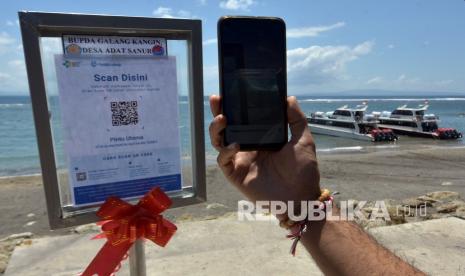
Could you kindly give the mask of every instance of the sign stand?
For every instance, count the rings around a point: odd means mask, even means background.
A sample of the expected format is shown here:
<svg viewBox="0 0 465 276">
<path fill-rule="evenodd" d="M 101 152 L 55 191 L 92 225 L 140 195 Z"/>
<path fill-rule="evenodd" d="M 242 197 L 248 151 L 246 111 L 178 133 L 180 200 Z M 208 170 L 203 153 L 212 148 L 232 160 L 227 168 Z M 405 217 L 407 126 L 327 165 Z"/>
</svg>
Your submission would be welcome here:
<svg viewBox="0 0 465 276">
<path fill-rule="evenodd" d="M 147 17 L 137 17 L 52 13 L 22 11 L 18 13 L 20 24 L 33 112 L 35 124 L 49 221 L 51 229 L 60 229 L 95 222 L 99 220 L 96 214 L 99 204 L 76 204 L 72 199 L 72 190 L 64 175 L 74 173 L 80 181 L 86 181 L 89 177 L 79 172 L 76 166 L 71 171 L 68 163 L 60 164 L 59 156 L 66 160 L 66 155 L 61 152 L 54 136 L 63 132 L 63 127 L 53 124 L 63 110 L 54 109 L 54 91 L 58 88 L 54 84 L 57 78 L 52 69 L 54 55 L 64 55 L 64 50 L 45 47 L 47 41 L 62 40 L 70 35 L 84 37 L 95 36 L 119 38 L 164 38 L 167 44 L 171 43 L 185 48 L 184 54 L 178 54 L 177 59 L 183 65 L 177 74 L 184 76 L 183 83 L 187 89 L 188 108 L 183 110 L 188 119 L 190 143 L 189 150 L 190 163 L 185 172 L 189 182 L 182 185 L 181 190 L 167 193 L 173 203 L 172 208 L 204 202 L 206 198 L 204 119 L 203 114 L 204 107 L 202 57 L 202 25 L 200 20 L 192 19 L 167 19 Z M 129 252 L 130 276 L 146 276 L 144 241 L 137 239 Z M 66 53 L 81 53 L 82 48 L 78 45 L 66 45 Z M 73 70 L 80 66 L 80 62 L 64 61 L 62 65 Z M 90 62 L 90 70 L 97 70 L 98 62 Z M 152 50 L 153 53 L 159 53 L 158 43 Z M 128 179 L 120 182 L 130 184 L 133 179 Z M 60 170 L 60 165 L 68 166 L 68 169 Z M 112 62 L 104 62 L 105 67 Z"/>
<path fill-rule="evenodd" d="M 190 135 L 190 167 L 187 171 L 191 183 L 184 183 L 181 191 L 168 193 L 173 203 L 172 208 L 204 202 L 206 198 L 206 193 L 204 120 L 203 115 L 204 107 L 202 65 L 202 41 L 201 20 L 196 20 L 94 15 L 30 12 L 19 12 L 23 44 L 32 105 L 37 137 L 40 160 L 49 221 L 51 229 L 56 229 L 70 227 L 99 221 L 95 213 L 99 205 L 73 205 L 70 195 L 69 181 L 61 177 L 57 156 L 60 156 L 59 146 L 53 136 L 57 133 L 63 132 L 63 128 L 52 124 L 60 115 L 60 110 L 53 110 L 51 90 L 58 89 L 50 84 L 56 83 L 56 75 L 51 71 L 43 70 L 49 68 L 55 54 L 63 54 L 63 49 L 43 50 L 44 40 L 60 40 L 66 35 L 96 36 L 116 36 L 164 38 L 168 44 L 173 43 L 184 46 L 187 53 L 177 56 L 179 62 L 184 58 L 181 75 L 187 76 L 183 81 L 187 90 L 188 108 L 183 110 L 189 121 Z M 68 64 L 73 71 L 75 64 Z M 62 159 L 67 160 L 66 155 L 62 154 Z M 70 173 L 69 169 L 63 173 Z M 51 111 L 56 111 L 51 115 Z"/>
<path fill-rule="evenodd" d="M 145 252 L 145 248 L 144 241 L 140 239 L 137 239 L 131 248 L 129 254 L 129 262 L 130 276 L 146 276 Z"/>
</svg>

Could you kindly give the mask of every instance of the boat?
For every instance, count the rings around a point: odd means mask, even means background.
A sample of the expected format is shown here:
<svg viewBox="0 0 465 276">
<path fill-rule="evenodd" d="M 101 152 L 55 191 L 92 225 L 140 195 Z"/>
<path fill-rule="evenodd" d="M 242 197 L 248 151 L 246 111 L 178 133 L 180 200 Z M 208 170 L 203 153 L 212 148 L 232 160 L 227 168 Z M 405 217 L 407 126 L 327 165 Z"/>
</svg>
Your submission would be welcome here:
<svg viewBox="0 0 465 276">
<path fill-rule="evenodd" d="M 425 114 L 429 106 L 427 102 L 421 104 L 416 107 L 408 107 L 407 105 L 403 105 L 390 112 L 386 111 L 380 112 L 372 112 L 371 116 L 379 121 L 378 127 L 382 128 L 394 130 L 394 133 L 412 136 L 433 138 L 438 139 L 458 139 L 462 138 L 462 133 L 455 129 L 451 128 L 439 128 L 438 123 L 440 122 L 439 117 L 433 114 Z"/>
<path fill-rule="evenodd" d="M 398 138 L 394 132 L 388 129 L 380 129 L 377 125 L 378 121 L 373 117 L 365 116 L 365 113 L 368 107 L 366 104 L 358 105 L 354 108 L 349 108 L 347 104 L 333 111 L 329 112 L 313 112 L 307 119 L 308 126 L 310 127 L 312 133 L 360 140 L 376 142 L 381 141 L 396 141 Z"/>
</svg>

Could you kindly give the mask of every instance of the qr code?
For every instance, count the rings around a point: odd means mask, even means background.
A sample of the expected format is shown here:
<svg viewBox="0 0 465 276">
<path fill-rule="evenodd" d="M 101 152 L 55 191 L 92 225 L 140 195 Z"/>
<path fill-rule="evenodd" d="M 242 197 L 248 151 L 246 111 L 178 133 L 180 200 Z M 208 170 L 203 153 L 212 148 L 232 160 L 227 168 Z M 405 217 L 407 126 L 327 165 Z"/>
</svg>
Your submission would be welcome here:
<svg viewBox="0 0 465 276">
<path fill-rule="evenodd" d="M 111 102 L 112 121 L 112 125 L 115 126 L 132 125 L 130 124 L 136 125 L 139 121 L 137 109 L 138 105 L 138 101 L 121 101 L 117 102 Z"/>
<path fill-rule="evenodd" d="M 87 179 L 87 175 L 86 172 L 78 172 L 77 174 L 76 172 L 76 177 L 77 181 L 85 181 Z"/>
</svg>

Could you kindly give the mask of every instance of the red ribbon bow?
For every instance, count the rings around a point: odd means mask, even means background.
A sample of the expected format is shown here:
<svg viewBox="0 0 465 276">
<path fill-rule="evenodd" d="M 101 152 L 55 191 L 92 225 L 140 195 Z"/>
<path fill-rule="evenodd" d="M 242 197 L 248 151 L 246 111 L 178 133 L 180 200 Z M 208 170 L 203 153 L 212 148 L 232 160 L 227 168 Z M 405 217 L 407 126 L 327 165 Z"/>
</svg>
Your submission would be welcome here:
<svg viewBox="0 0 465 276">
<path fill-rule="evenodd" d="M 176 226 L 161 215 L 172 203 L 170 199 L 161 189 L 157 187 L 148 192 L 136 205 L 132 205 L 124 201 L 117 197 L 109 197 L 99 209 L 96 215 L 105 220 L 102 226 L 103 233 L 96 237 L 106 237 L 108 240 L 91 262 L 82 275 L 87 276 L 95 275 L 104 276 L 111 275 L 115 270 L 123 259 L 130 248 L 137 239 L 148 239 L 160 246 L 164 247 L 177 230 Z"/>
</svg>

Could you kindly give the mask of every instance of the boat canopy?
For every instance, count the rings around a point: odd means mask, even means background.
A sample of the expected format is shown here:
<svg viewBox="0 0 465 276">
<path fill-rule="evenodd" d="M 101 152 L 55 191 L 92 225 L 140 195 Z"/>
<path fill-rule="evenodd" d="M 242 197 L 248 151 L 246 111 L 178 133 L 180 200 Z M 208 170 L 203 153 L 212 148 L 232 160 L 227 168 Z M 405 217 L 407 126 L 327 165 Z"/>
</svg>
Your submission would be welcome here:
<svg viewBox="0 0 465 276">
<path fill-rule="evenodd" d="M 427 104 L 420 104 L 416 107 L 409 107 L 406 105 L 399 106 L 396 110 L 415 111 L 426 111 L 428 109 L 429 105 Z"/>
<path fill-rule="evenodd" d="M 368 107 L 368 105 L 364 104 L 360 105 L 357 105 L 353 108 L 351 108 L 347 105 L 345 105 L 336 109 L 336 110 L 355 111 L 360 111 L 365 112 Z"/>
</svg>

